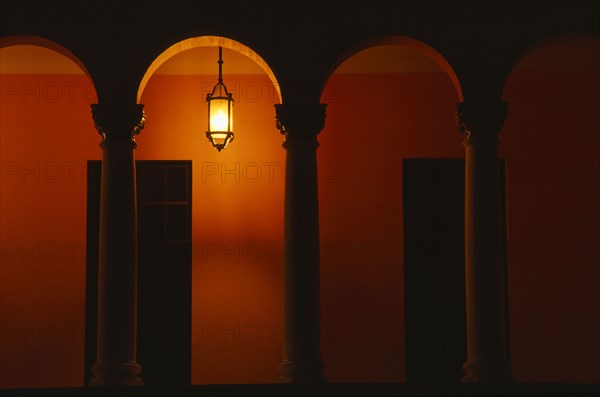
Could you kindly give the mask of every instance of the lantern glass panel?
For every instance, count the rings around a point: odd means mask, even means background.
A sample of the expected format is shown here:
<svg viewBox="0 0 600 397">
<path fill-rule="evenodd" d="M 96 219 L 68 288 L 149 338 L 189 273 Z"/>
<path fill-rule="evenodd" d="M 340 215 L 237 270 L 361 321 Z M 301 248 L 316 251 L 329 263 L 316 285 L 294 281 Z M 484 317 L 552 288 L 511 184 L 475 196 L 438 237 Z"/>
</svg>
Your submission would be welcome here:
<svg viewBox="0 0 600 397">
<path fill-rule="evenodd" d="M 209 128 L 211 133 L 216 132 L 225 132 L 233 130 L 232 121 L 232 107 L 230 107 L 230 101 L 225 98 L 215 98 L 210 100 L 210 123 Z"/>
</svg>

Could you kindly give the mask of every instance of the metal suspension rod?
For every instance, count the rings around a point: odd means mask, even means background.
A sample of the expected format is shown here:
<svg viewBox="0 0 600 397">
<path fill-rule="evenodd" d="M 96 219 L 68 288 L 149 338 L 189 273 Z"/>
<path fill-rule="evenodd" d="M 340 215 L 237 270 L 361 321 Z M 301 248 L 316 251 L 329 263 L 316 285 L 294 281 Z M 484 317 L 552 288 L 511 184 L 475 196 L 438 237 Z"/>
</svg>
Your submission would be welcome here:
<svg viewBox="0 0 600 397">
<path fill-rule="evenodd" d="M 219 66 L 219 76 L 218 80 L 220 84 L 222 81 L 222 63 L 223 65 L 222 56 L 222 47 L 219 46 L 219 58 L 218 62 Z"/>
</svg>

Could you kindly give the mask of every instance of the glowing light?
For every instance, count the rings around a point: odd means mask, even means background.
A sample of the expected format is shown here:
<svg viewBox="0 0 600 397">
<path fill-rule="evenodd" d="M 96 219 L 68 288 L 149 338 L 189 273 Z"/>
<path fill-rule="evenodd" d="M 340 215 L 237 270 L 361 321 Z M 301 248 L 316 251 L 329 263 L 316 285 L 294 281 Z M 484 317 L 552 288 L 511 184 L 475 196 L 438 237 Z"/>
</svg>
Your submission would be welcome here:
<svg viewBox="0 0 600 397">
<path fill-rule="evenodd" d="M 232 131 L 232 109 L 228 109 L 229 105 L 229 100 L 215 99 L 211 101 L 210 128 L 210 132 L 228 131 Z M 228 112 L 229 114 L 229 121 L 228 118 Z"/>
</svg>

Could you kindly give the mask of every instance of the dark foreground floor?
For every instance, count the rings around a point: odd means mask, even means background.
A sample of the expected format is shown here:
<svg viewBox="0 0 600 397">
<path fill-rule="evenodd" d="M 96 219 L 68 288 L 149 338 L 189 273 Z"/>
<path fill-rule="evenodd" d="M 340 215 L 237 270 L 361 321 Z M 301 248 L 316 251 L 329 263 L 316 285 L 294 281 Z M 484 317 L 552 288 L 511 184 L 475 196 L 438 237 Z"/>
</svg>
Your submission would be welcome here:
<svg viewBox="0 0 600 397">
<path fill-rule="evenodd" d="M 0 389 L 0 397 L 16 397 L 39 396 L 66 397 L 93 396 L 126 397 L 130 396 L 141 397 L 152 396 L 179 397 L 198 396 L 215 397 L 252 396 L 263 397 L 356 396 L 378 397 L 389 396 L 548 396 L 558 397 L 600 396 L 600 384 L 521 384 L 499 385 L 464 384 L 442 385 L 422 385 L 398 383 L 330 383 L 319 385 L 278 384 L 228 385 L 203 385 L 162 387 L 152 386 L 121 388 L 66 388 L 44 389 Z"/>
</svg>

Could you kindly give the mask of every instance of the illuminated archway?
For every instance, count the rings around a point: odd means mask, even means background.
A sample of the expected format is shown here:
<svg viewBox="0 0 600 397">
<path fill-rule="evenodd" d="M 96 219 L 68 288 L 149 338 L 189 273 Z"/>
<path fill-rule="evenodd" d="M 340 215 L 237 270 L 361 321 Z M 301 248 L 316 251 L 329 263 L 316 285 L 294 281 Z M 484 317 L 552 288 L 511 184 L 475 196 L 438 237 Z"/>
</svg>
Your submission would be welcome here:
<svg viewBox="0 0 600 397">
<path fill-rule="evenodd" d="M 221 47 L 233 50 L 249 58 L 261 67 L 262 70 L 267 74 L 273 85 L 277 93 L 279 98 L 282 98 L 280 88 L 274 73 L 265 61 L 255 52 L 250 48 L 237 41 L 228 38 L 217 36 L 202 36 L 187 39 L 176 43 L 160 54 L 149 66 L 140 83 L 137 96 L 138 103 L 147 84 L 150 78 L 162 64 L 174 56 L 184 51 L 199 47 Z"/>
<path fill-rule="evenodd" d="M 463 158 L 464 150 L 454 119 L 456 103 L 462 100 L 461 86 L 451 66 L 438 52 L 420 41 L 406 37 L 394 36 L 364 41 L 345 52 L 331 69 L 320 100 L 327 105 L 327 117 L 323 131 L 319 135 L 319 189 L 323 331 L 323 360 L 327 365 L 326 376 L 332 381 L 403 382 L 406 369 L 404 340 L 399 336 L 406 332 L 404 304 L 404 204 L 403 185 L 405 158 Z M 344 327 L 337 325 L 352 317 L 363 320 Z M 360 347 L 351 342 L 359 338 L 363 341 Z M 386 324 L 377 329 L 373 324 Z"/>
<path fill-rule="evenodd" d="M 0 388 L 23 387 L 65 387 L 82 386 L 84 338 L 85 321 L 84 317 L 85 297 L 87 160 L 100 158 L 99 139 L 91 118 L 89 105 L 96 101 L 94 83 L 82 62 L 64 47 L 48 39 L 32 36 L 9 36 L 0 39 L 2 94 L 0 125 L 0 152 L 2 177 L 0 193 L 0 233 L 2 237 L 2 258 L 0 265 L 1 282 L 0 293 L 2 323 L 10 326 L 10 336 L 2 340 L 0 348 Z M 20 339 L 29 330 L 34 330 L 31 339 Z"/>
<path fill-rule="evenodd" d="M 281 148 L 282 138 L 275 125 L 273 104 L 280 102 L 279 89 L 272 73 L 261 58 L 248 48 L 231 40 L 217 37 L 199 37 L 178 43 L 160 55 L 147 72 L 140 87 L 138 101 L 143 104 L 149 119 L 137 140 L 136 160 L 191 160 L 191 259 L 191 378 L 193 384 L 275 382 L 277 366 L 281 360 L 282 284 L 283 211 L 285 151 Z M 223 47 L 223 80 L 235 100 L 234 122 L 236 138 L 225 150 L 217 151 L 206 138 L 207 107 L 205 101 L 206 94 L 217 83 L 217 46 Z"/>
<path fill-rule="evenodd" d="M 513 375 L 516 382 L 592 382 L 600 369 L 600 344 L 592 330 L 600 327 L 598 306 L 591 303 L 600 300 L 600 289 L 597 282 L 599 255 L 597 240 L 600 235 L 598 216 L 600 161 L 598 152 L 600 123 L 600 75 L 600 37 L 588 35 L 562 35 L 545 39 L 526 50 L 514 65 L 503 86 L 503 98 L 510 106 L 501 135 L 500 156 L 506 158 L 507 191 L 509 294 L 511 305 L 511 335 Z M 570 341 L 567 345 L 555 344 L 558 339 Z M 543 367 L 531 364 L 543 362 Z"/>
</svg>

